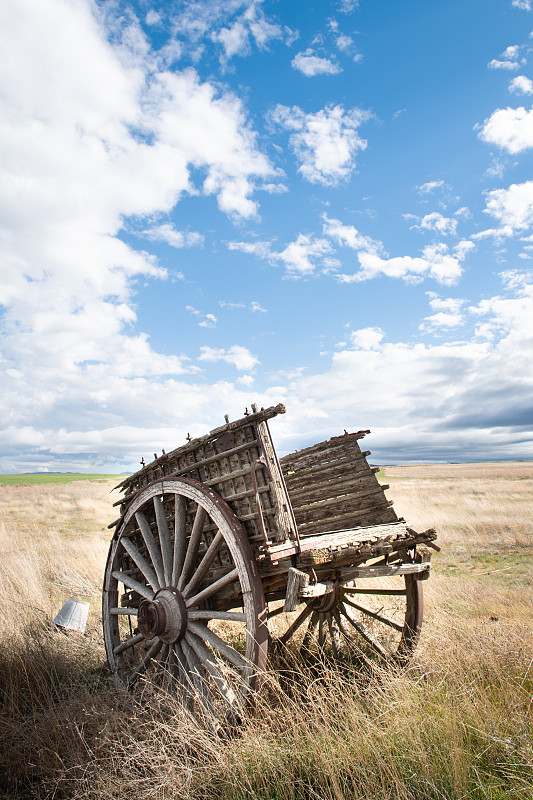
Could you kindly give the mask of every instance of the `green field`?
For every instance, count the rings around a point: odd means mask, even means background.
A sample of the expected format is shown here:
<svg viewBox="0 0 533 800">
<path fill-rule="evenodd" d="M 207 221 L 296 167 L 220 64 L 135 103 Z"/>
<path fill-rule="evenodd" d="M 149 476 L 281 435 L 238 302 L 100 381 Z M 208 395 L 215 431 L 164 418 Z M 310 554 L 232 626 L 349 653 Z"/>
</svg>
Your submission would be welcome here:
<svg viewBox="0 0 533 800">
<path fill-rule="evenodd" d="M 28 485 L 51 484 L 63 484 L 83 480 L 97 481 L 116 480 L 118 484 L 126 475 L 100 474 L 76 473 L 30 473 L 28 474 L 8 474 L 0 475 L 0 485 L 14 485 L 23 484 Z"/>
</svg>

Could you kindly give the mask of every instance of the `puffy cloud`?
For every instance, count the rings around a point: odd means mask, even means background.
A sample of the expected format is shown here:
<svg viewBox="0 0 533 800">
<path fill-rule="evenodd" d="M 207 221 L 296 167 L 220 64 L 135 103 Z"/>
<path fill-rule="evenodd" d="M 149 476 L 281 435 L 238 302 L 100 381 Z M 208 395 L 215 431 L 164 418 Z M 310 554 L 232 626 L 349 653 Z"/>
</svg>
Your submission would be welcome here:
<svg viewBox="0 0 533 800">
<path fill-rule="evenodd" d="M 425 333 L 430 333 L 439 330 L 450 330 L 464 324 L 465 320 L 463 309 L 466 303 L 465 299 L 455 298 L 441 298 L 436 294 L 432 292 L 427 292 L 430 306 L 435 313 L 426 317 L 418 328 Z"/>
<path fill-rule="evenodd" d="M 368 327 L 351 332 L 350 337 L 350 341 L 354 348 L 362 350 L 378 350 L 385 336 L 384 331 L 378 327 Z"/>
<path fill-rule="evenodd" d="M 280 40 L 291 44 L 296 34 L 288 28 L 281 26 L 273 17 L 269 17 L 264 13 L 261 0 L 236 0 L 236 2 L 225 2 L 225 0 L 192 0 L 185 4 L 181 4 L 180 10 L 171 15 L 174 30 L 182 45 L 192 52 L 193 58 L 198 59 L 203 55 L 205 42 L 214 42 L 222 47 L 221 62 L 226 62 L 236 56 L 246 56 L 252 51 L 252 42 L 260 49 L 266 49 L 271 41 Z"/>
<path fill-rule="evenodd" d="M 345 225 L 338 219 L 329 219 L 325 213 L 323 216 L 324 223 L 323 228 L 323 233 L 341 245 L 356 250 L 364 250 L 371 253 L 379 253 L 383 251 L 383 247 L 382 243 L 362 234 L 353 226 Z"/>
<path fill-rule="evenodd" d="M 300 166 L 299 171 L 309 182 L 327 185 L 335 185 L 348 179 L 355 169 L 355 159 L 357 152 L 366 148 L 367 144 L 358 134 L 358 129 L 361 124 L 371 118 L 370 112 L 355 108 L 346 111 L 341 105 L 329 105 L 318 112 L 306 114 L 297 106 L 289 107 L 278 104 L 271 115 L 271 121 L 290 131 L 290 142 Z"/>
<path fill-rule="evenodd" d="M 204 346 L 200 348 L 201 354 L 198 361 L 217 362 L 222 361 L 234 366 L 240 371 L 248 371 L 252 369 L 260 363 L 258 358 L 250 352 L 248 348 L 238 345 L 233 345 L 227 349 Z"/>
<path fill-rule="evenodd" d="M 360 265 L 360 270 L 352 275 L 340 274 L 336 276 L 339 281 L 346 283 L 361 282 L 375 278 L 381 275 L 393 278 L 400 278 L 408 282 L 417 283 L 427 277 L 433 278 L 439 283 L 450 285 L 456 283 L 462 273 L 461 259 L 457 254 L 453 257 L 444 243 L 425 246 L 421 256 L 416 257 L 408 256 L 402 256 L 390 258 L 382 258 L 375 253 L 367 252 L 358 252 L 358 258 Z"/>
<path fill-rule="evenodd" d="M 292 67 L 301 72 L 308 77 L 313 77 L 317 75 L 331 75 L 341 73 L 342 69 L 338 63 L 328 58 L 317 56 L 310 47 L 306 50 L 296 54 L 291 63 Z"/>
<path fill-rule="evenodd" d="M 283 264 L 291 277 L 302 277 L 311 275 L 316 271 L 317 267 L 325 265 L 327 255 L 333 251 L 331 245 L 327 240 L 300 233 L 295 241 L 291 242 L 281 251 L 274 250 L 271 244 L 266 242 L 249 243 L 245 242 L 228 242 L 229 249 L 236 250 L 257 256 L 266 260 L 272 265 Z"/>
<path fill-rule="evenodd" d="M 169 223 L 165 223 L 142 231 L 142 235 L 151 241 L 157 241 L 164 242 L 175 248 L 193 247 L 202 245 L 204 241 L 204 236 L 198 232 L 190 231 L 180 231 L 176 229 Z"/>
<path fill-rule="evenodd" d="M 427 231 L 434 231 L 442 235 L 455 235 L 457 228 L 457 220 L 445 217 L 438 212 L 432 212 L 432 213 L 425 215 L 420 221 L 419 225 L 415 225 L 414 227 L 420 230 Z"/>
<path fill-rule="evenodd" d="M 504 226 L 504 230 L 521 230 L 529 228 L 533 223 L 533 180 L 518 184 L 513 184 L 507 189 L 499 189 L 491 191 L 487 194 L 486 207 L 485 212 L 493 216 Z"/>
<path fill-rule="evenodd" d="M 533 109 L 527 111 L 523 106 L 516 109 L 509 108 L 496 110 L 484 123 L 478 135 L 482 140 L 505 149 L 510 153 L 515 154 L 533 146 Z"/>
<path fill-rule="evenodd" d="M 320 260 L 324 255 L 331 252 L 331 246 L 326 240 L 314 238 L 308 235 L 299 234 L 296 241 L 290 243 L 281 252 L 277 254 L 276 258 L 283 263 L 289 273 L 298 276 L 308 275 L 314 272 L 316 268 L 316 260 Z"/>
<path fill-rule="evenodd" d="M 444 180 L 434 180 L 433 181 L 429 181 L 416 187 L 419 194 L 422 196 L 432 193 L 436 189 L 440 188 L 444 186 Z"/>
<path fill-rule="evenodd" d="M 531 0 L 512 0 L 512 6 L 520 9 L 530 11 L 532 7 L 531 2 Z"/>
<path fill-rule="evenodd" d="M 533 81 L 522 74 L 514 78 L 509 85 L 509 91 L 518 94 L 522 94 L 529 95 L 533 94 Z"/>
<path fill-rule="evenodd" d="M 518 61 L 492 59 L 488 64 L 489 69 L 507 70 L 512 71 L 519 69 L 521 65 Z"/>
</svg>

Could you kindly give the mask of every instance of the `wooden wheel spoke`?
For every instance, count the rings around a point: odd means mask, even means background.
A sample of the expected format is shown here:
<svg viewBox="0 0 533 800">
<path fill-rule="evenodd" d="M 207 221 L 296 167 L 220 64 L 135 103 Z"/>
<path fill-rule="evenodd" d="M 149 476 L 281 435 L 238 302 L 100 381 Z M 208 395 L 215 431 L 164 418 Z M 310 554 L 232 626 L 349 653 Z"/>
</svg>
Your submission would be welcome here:
<svg viewBox="0 0 533 800">
<path fill-rule="evenodd" d="M 289 639 L 293 636 L 296 631 L 311 614 L 313 610 L 311 605 L 306 605 L 302 611 L 289 627 L 285 633 L 280 639 L 280 644 L 286 644 Z"/>
<path fill-rule="evenodd" d="M 165 585 L 162 556 L 145 515 L 142 511 L 135 512 L 135 517 L 148 551 L 156 572 L 159 584 L 158 588 Z"/>
<path fill-rule="evenodd" d="M 126 537 L 121 537 L 120 543 L 140 570 L 148 583 L 149 583 L 156 592 L 159 588 L 159 582 L 155 571 L 141 554 L 138 549 L 130 539 Z"/>
<path fill-rule="evenodd" d="M 161 650 L 164 644 L 159 640 L 154 643 L 136 668 L 129 676 L 127 680 L 127 687 L 130 688 L 139 678 L 145 671 Z"/>
<path fill-rule="evenodd" d="M 187 599 L 185 604 L 188 608 L 199 604 L 228 584 L 238 579 L 238 571 L 236 568 L 231 571 L 194 596 Z"/>
<path fill-rule="evenodd" d="M 157 657 L 155 663 L 155 669 L 153 679 L 154 683 L 161 683 L 161 677 L 168 669 L 169 645 L 166 643 L 164 643 L 162 648 Z"/>
<path fill-rule="evenodd" d="M 207 626 L 197 622 L 189 621 L 189 630 L 195 634 L 216 650 L 238 669 L 246 669 L 249 665 L 245 658 L 213 631 L 208 628 Z"/>
<path fill-rule="evenodd" d="M 164 508 L 163 495 L 153 497 L 154 508 L 156 517 L 156 522 L 159 535 L 159 540 L 161 548 L 163 567 L 164 585 L 169 586 L 172 578 L 173 557 L 172 546 L 170 536 L 169 527 Z"/>
<path fill-rule="evenodd" d="M 135 580 L 125 573 L 116 570 L 112 572 L 112 576 L 117 580 L 123 583 L 128 588 L 136 592 L 146 599 L 151 600 L 154 598 L 154 591 L 148 587 Z"/>
<path fill-rule="evenodd" d="M 182 593 L 184 598 L 187 598 L 202 580 L 208 571 L 221 546 L 224 541 L 222 533 L 218 531 L 203 557 L 201 561 Z"/>
<path fill-rule="evenodd" d="M 344 603 L 349 606 L 386 625 L 393 628 L 398 631 L 403 631 L 403 625 L 388 617 L 367 607 L 345 598 Z"/>
<path fill-rule="evenodd" d="M 193 711 L 194 697 L 194 685 L 188 675 L 188 664 L 181 642 L 176 642 L 170 647 L 171 668 L 171 672 L 179 684 L 179 688 L 184 704 L 191 713 Z"/>
<path fill-rule="evenodd" d="M 343 592 L 349 594 L 367 594 L 372 595 L 395 596 L 406 596 L 406 589 L 399 589 L 371 588 L 343 587 Z"/>
<path fill-rule="evenodd" d="M 138 608 L 134 607 L 117 607 L 110 609 L 110 614 L 115 616 L 124 615 L 132 615 L 136 616 L 138 612 Z"/>
<path fill-rule="evenodd" d="M 243 612 L 232 612 L 208 610 L 192 610 L 188 612 L 188 620 L 222 620 L 242 622 L 246 622 L 246 614 Z"/>
<path fill-rule="evenodd" d="M 189 667 L 187 675 L 188 688 L 192 688 L 208 717 L 212 719 L 215 715 L 212 701 L 208 693 L 205 681 L 202 672 L 202 663 L 186 638 L 181 641 L 181 646 Z"/>
<path fill-rule="evenodd" d="M 242 708 L 243 702 L 241 697 L 237 695 L 224 676 L 213 655 L 209 649 L 199 637 L 187 633 L 186 638 L 188 643 L 196 653 L 203 665 L 210 675 L 218 690 L 227 704 L 231 709 Z"/>
<path fill-rule="evenodd" d="M 335 658 L 338 659 L 342 658 L 340 636 L 336 620 L 334 614 L 330 613 L 327 617 L 328 626 L 332 644 L 333 653 Z"/>
<path fill-rule="evenodd" d="M 389 653 L 381 644 L 358 620 L 354 620 L 348 613 L 344 607 L 344 605 L 340 605 L 340 611 L 346 619 L 362 637 L 369 644 L 383 657 L 388 657 Z"/>
<path fill-rule="evenodd" d="M 202 535 L 204 525 L 207 514 L 206 510 L 200 505 L 198 505 L 189 541 L 186 552 L 182 570 L 178 583 L 178 589 L 182 591 L 187 582 L 191 569 L 196 558 Z"/>
<path fill-rule="evenodd" d="M 144 640 L 144 636 L 140 633 L 129 638 L 122 642 L 118 645 L 114 647 L 113 652 L 116 656 L 117 655 L 134 646 L 140 642 Z"/>
<path fill-rule="evenodd" d="M 325 634 L 326 624 L 325 615 L 323 612 L 319 612 L 319 616 L 318 625 L 319 629 L 318 638 L 318 643 L 319 647 L 323 647 L 325 643 Z"/>
<path fill-rule="evenodd" d="M 317 611 L 313 611 L 310 621 L 302 642 L 302 650 L 308 649 L 319 622 L 319 615 Z"/>
<path fill-rule="evenodd" d="M 185 554 L 186 541 L 185 537 L 186 515 L 186 509 L 185 498 L 181 495 L 175 495 L 175 516 L 174 539 L 174 546 L 172 575 L 171 582 L 172 586 L 176 586 L 182 571 Z"/>
</svg>

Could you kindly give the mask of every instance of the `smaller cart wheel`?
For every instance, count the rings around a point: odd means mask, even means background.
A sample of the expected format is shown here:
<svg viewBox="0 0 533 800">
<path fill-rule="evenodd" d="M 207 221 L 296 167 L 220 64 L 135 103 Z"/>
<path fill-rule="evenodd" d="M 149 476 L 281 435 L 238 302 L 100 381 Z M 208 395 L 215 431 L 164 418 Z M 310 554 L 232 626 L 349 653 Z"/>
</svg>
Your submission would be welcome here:
<svg viewBox="0 0 533 800">
<path fill-rule="evenodd" d="M 221 498 L 207 487 L 193 480 L 168 478 L 149 484 L 130 504 L 112 542 L 105 573 L 103 596 L 103 622 L 106 651 L 113 680 L 117 686 L 143 701 L 161 691 L 177 692 L 191 712 L 211 720 L 229 712 L 232 717 L 239 717 L 251 702 L 265 666 L 268 637 L 263 590 L 249 542 L 239 521 Z"/>
<path fill-rule="evenodd" d="M 312 655 L 340 660 L 359 659 L 385 661 L 398 664 L 406 664 L 419 640 L 423 614 L 423 595 L 421 582 L 415 580 L 413 575 L 406 575 L 401 578 L 375 578 L 358 581 L 356 585 L 350 584 L 344 586 L 337 582 L 332 592 L 311 600 L 302 607 L 278 641 L 282 645 L 293 644 L 302 656 Z"/>
</svg>

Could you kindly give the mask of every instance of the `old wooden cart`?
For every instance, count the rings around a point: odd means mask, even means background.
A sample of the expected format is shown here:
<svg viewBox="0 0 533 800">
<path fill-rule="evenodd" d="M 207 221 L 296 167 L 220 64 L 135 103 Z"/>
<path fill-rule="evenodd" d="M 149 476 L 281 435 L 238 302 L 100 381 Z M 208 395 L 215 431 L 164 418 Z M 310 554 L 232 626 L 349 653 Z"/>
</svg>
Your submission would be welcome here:
<svg viewBox="0 0 533 800">
<path fill-rule="evenodd" d="M 111 674 L 117 686 L 136 693 L 178 687 L 190 709 L 216 714 L 221 707 L 237 713 L 253 694 L 265 670 L 269 642 L 335 659 L 354 653 L 405 662 L 418 641 L 422 619 L 422 580 L 429 576 L 429 546 L 435 538 L 434 530 L 417 533 L 396 515 L 375 475 L 358 443 L 367 431 L 347 433 L 277 460 L 267 421 L 286 409 L 281 405 L 248 414 L 164 454 L 122 482 L 121 517 L 116 521 L 104 579 L 103 616 L 105 642 Z"/>
</svg>

